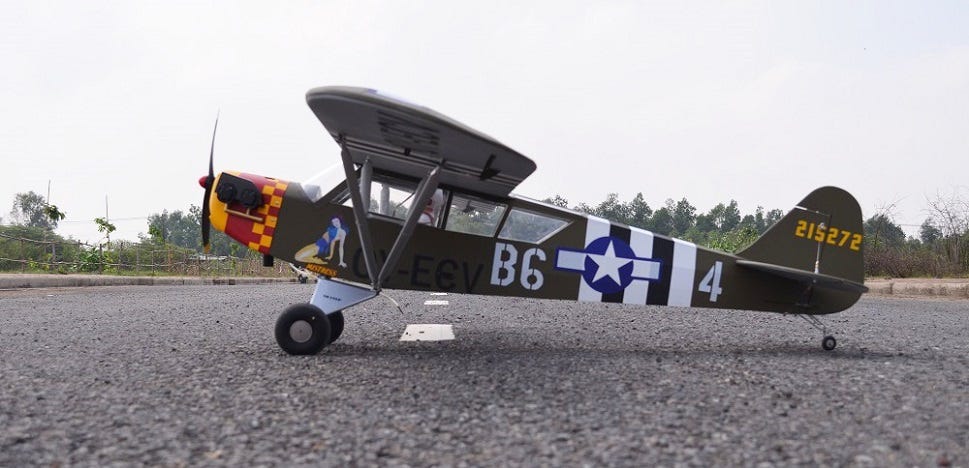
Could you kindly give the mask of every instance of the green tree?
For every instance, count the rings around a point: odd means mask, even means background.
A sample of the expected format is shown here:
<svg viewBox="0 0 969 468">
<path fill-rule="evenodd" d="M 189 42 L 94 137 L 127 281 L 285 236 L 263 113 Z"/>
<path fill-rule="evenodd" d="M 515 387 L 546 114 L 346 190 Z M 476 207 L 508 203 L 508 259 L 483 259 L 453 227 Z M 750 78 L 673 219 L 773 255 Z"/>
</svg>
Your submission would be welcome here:
<svg viewBox="0 0 969 468">
<path fill-rule="evenodd" d="M 674 230 L 674 235 L 683 235 L 696 223 L 696 208 L 688 202 L 685 197 L 679 201 L 674 203 L 671 199 L 667 201 L 667 207 L 670 211 L 672 215 L 673 226 Z"/>
<path fill-rule="evenodd" d="M 580 202 L 577 206 L 573 207 L 573 210 L 589 214 L 595 215 L 595 207 L 590 206 L 583 202 Z"/>
<path fill-rule="evenodd" d="M 864 226 L 865 236 L 870 248 L 887 247 L 899 247 L 905 243 L 906 238 L 903 230 L 897 225 L 885 214 L 876 214 L 865 221 Z"/>
<path fill-rule="evenodd" d="M 572 209 L 617 222 L 650 230 L 658 234 L 678 237 L 699 244 L 726 251 L 738 251 L 748 246 L 784 216 L 785 212 L 779 209 L 766 210 L 759 205 L 753 214 L 743 215 L 736 200 L 731 200 L 727 203 L 719 203 L 706 213 L 697 213 L 697 209 L 685 197 L 679 201 L 668 199 L 663 207 L 653 211 L 640 192 L 628 203 L 621 202 L 616 193 L 610 193 L 604 201 L 595 205 L 580 203 Z M 561 200 L 558 206 L 564 206 L 565 199 L 557 195 L 555 198 L 546 198 L 546 202 Z"/>
<path fill-rule="evenodd" d="M 66 213 L 60 211 L 56 205 L 48 204 L 45 207 L 45 213 L 47 216 L 53 223 L 55 227 L 62 220 L 66 217 Z"/>
<path fill-rule="evenodd" d="M 716 231 L 725 232 L 731 231 L 738 227 L 741 221 L 741 214 L 738 208 L 738 203 L 732 199 L 728 205 L 720 203 L 710 210 L 707 216 L 709 222 Z"/>
<path fill-rule="evenodd" d="M 201 208 L 195 205 L 191 205 L 187 213 L 179 209 L 169 213 L 166 209 L 161 213 L 152 214 L 148 218 L 148 236 L 146 240 L 156 244 L 169 244 L 199 252 L 201 248 Z M 239 252 L 243 251 L 242 246 L 220 231 L 212 230 L 210 254 L 236 256 Z"/>
<path fill-rule="evenodd" d="M 606 199 L 602 202 L 594 209 L 593 213 L 597 216 L 625 224 L 629 224 L 630 213 L 627 206 L 618 199 L 618 193 L 609 193 Z"/>
<path fill-rule="evenodd" d="M 31 227 L 39 227 L 49 230 L 55 230 L 58 224 L 66 215 L 62 212 L 54 205 L 48 204 L 44 197 L 32 191 L 24 193 L 16 193 L 10 217 L 14 219 L 16 224 Z"/>
<path fill-rule="evenodd" d="M 935 198 L 927 200 L 932 223 L 941 232 L 940 244 L 944 250 L 950 264 L 963 271 L 969 268 L 969 257 L 966 253 L 969 246 L 969 201 L 964 200 L 956 190 L 948 194 L 938 194 Z"/>
<path fill-rule="evenodd" d="M 920 228 L 920 239 L 923 244 L 930 247 L 943 238 L 941 230 L 934 225 L 931 219 L 926 219 L 922 224 Z"/>
<path fill-rule="evenodd" d="M 167 243 L 186 248 L 197 249 L 201 242 L 200 225 L 195 214 L 190 211 L 196 207 L 192 206 L 188 214 L 178 210 L 171 212 L 165 210 L 160 214 L 153 214 L 148 217 L 149 234 L 154 242 L 163 244 Z"/>
<path fill-rule="evenodd" d="M 738 252 L 744 249 L 753 243 L 759 236 L 756 230 L 750 226 L 746 226 L 725 232 L 712 232 L 706 245 L 715 249 L 727 252 Z"/>
<path fill-rule="evenodd" d="M 105 242 L 110 242 L 110 234 L 114 232 L 117 229 L 115 225 L 111 223 L 105 218 L 98 217 L 93 220 L 98 226 L 98 231 L 105 235 Z"/>
<path fill-rule="evenodd" d="M 629 201 L 626 211 L 629 217 L 629 225 L 642 228 L 649 226 L 650 221 L 653 211 L 644 198 L 641 192 L 639 192 L 630 203 Z"/>
<path fill-rule="evenodd" d="M 775 208 L 767 212 L 765 216 L 765 222 L 764 231 L 765 231 L 781 220 L 784 216 L 785 212 L 780 209 Z"/>
<path fill-rule="evenodd" d="M 553 197 L 547 198 L 541 201 L 549 204 L 560 207 L 564 208 L 568 208 L 568 201 L 563 197 L 557 194 Z"/>
<path fill-rule="evenodd" d="M 744 215 L 737 227 L 742 228 L 750 227 L 759 234 L 762 234 L 784 217 L 784 212 L 779 209 L 773 209 L 765 213 L 763 206 L 758 206 L 754 214 Z"/>
<path fill-rule="evenodd" d="M 759 234 L 765 232 L 768 227 L 765 216 L 765 212 L 763 206 L 758 206 L 753 214 L 744 215 L 738 227 L 745 228 L 749 227 L 754 230 Z"/>
<path fill-rule="evenodd" d="M 649 222 L 648 229 L 656 233 L 664 235 L 672 235 L 675 228 L 672 213 L 668 206 L 664 206 L 654 212 Z"/>
</svg>

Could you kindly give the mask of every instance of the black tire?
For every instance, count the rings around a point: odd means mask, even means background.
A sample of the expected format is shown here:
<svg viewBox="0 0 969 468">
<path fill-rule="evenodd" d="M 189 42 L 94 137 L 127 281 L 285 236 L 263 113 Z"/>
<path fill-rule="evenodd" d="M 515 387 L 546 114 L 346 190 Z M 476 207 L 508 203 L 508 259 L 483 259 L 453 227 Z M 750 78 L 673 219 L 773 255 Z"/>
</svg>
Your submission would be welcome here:
<svg viewBox="0 0 969 468">
<path fill-rule="evenodd" d="M 827 351 L 830 351 L 835 349 L 837 345 L 836 339 L 832 336 L 828 335 L 823 338 L 822 343 L 822 348 Z"/>
<path fill-rule="evenodd" d="M 339 339 L 342 334 L 344 327 L 344 317 L 341 310 L 327 315 L 327 318 L 330 323 L 330 335 L 329 344 L 331 344 Z"/>
<path fill-rule="evenodd" d="M 331 330 L 330 323 L 325 313 L 317 307 L 311 304 L 295 304 L 284 310 L 276 321 L 275 330 L 276 341 L 283 350 L 292 355 L 307 355 L 316 354 L 326 346 L 330 341 Z"/>
<path fill-rule="evenodd" d="M 301 275 L 299 275 L 298 278 L 298 282 L 301 284 L 306 284 L 308 280 L 308 277 Z"/>
</svg>

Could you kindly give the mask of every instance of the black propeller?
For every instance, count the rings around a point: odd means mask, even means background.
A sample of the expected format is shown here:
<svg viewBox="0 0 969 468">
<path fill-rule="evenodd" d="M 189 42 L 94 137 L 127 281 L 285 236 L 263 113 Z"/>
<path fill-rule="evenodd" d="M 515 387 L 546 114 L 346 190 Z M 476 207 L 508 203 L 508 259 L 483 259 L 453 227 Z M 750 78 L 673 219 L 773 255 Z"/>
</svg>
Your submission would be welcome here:
<svg viewBox="0 0 969 468">
<path fill-rule="evenodd" d="M 205 253 L 208 254 L 211 248 L 210 241 L 210 227 L 211 229 L 210 216 L 209 200 L 215 180 L 213 163 L 214 155 L 214 144 L 218 122 L 218 116 L 217 114 L 210 150 L 210 156 L 209 161 L 208 174 L 204 179 L 204 187 L 205 191 L 202 206 L 202 216 L 201 223 L 203 248 Z"/>
</svg>

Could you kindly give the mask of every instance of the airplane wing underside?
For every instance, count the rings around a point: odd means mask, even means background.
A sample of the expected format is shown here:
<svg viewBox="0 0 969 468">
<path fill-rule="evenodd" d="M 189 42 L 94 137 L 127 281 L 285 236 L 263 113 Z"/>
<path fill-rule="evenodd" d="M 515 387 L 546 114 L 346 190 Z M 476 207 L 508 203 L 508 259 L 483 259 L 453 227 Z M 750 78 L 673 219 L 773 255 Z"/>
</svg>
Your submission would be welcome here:
<svg viewBox="0 0 969 468">
<path fill-rule="evenodd" d="M 307 92 L 307 103 L 330 134 L 349 154 L 354 164 L 361 165 L 368 161 L 373 168 L 419 179 L 425 178 L 430 171 L 440 166 L 439 185 L 458 187 L 484 194 L 505 197 L 537 168 L 534 162 L 490 137 L 432 110 L 389 97 L 370 89 L 346 87 L 322 87 Z"/>
</svg>

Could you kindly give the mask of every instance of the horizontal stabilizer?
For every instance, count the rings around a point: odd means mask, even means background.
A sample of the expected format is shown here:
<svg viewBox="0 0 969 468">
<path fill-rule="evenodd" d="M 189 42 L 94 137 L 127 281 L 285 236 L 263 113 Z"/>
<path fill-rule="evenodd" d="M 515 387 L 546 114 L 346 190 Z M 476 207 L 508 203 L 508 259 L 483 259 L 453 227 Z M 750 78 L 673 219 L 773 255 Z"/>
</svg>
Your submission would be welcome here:
<svg viewBox="0 0 969 468">
<path fill-rule="evenodd" d="M 794 268 L 754 261 L 739 259 L 735 263 L 740 266 L 764 272 L 778 276 L 799 281 L 813 284 L 819 287 L 844 291 L 863 293 L 868 292 L 868 288 L 860 283 L 829 275 L 801 270 Z"/>
</svg>

